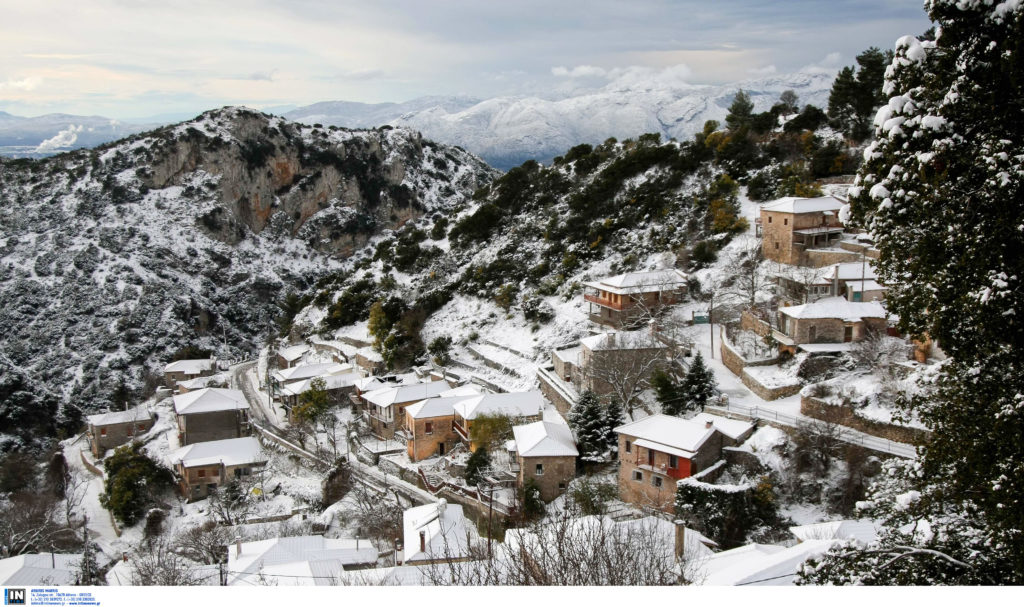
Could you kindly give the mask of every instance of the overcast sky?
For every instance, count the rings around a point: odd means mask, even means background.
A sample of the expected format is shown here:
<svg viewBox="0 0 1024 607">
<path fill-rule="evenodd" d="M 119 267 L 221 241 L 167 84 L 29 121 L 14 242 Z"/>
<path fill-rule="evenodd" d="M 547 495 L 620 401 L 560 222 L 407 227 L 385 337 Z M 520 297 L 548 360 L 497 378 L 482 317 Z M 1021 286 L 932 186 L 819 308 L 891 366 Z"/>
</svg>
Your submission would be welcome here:
<svg viewBox="0 0 1024 607">
<path fill-rule="evenodd" d="M 478 97 L 537 94 L 595 85 L 623 74 L 668 74 L 695 84 L 731 82 L 768 74 L 793 72 L 809 66 L 830 69 L 853 63 L 855 55 L 871 45 L 890 49 L 898 36 L 922 33 L 929 25 L 920 0 L 679 1 L 659 0 L 604 1 L 364 0 L 360 2 L 299 0 L 281 2 L 218 0 L 39 0 L 4 3 L 0 31 L 0 111 L 29 116 L 55 112 L 101 115 L 125 119 L 163 114 L 196 113 L 231 103 L 260 108 L 332 100 L 372 102 L 403 101 L 419 96 L 464 94 Z"/>
</svg>

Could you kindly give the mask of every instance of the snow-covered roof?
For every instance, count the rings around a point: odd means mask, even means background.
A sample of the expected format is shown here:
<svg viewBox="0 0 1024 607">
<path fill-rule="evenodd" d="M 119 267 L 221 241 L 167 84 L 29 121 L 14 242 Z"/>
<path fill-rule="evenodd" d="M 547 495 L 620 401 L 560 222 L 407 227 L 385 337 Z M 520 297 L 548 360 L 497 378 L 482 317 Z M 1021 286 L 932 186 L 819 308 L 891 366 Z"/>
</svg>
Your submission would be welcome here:
<svg viewBox="0 0 1024 607">
<path fill-rule="evenodd" d="M 866 318 L 886 318 L 886 311 L 883 305 L 878 302 L 851 302 L 842 297 L 835 296 L 821 299 L 811 303 L 779 308 L 779 312 L 792 318 L 801 319 L 839 319 L 851 322 L 856 322 Z"/>
<path fill-rule="evenodd" d="M 752 423 L 742 420 L 731 419 L 707 413 L 701 413 L 694 417 L 695 421 L 705 426 L 708 421 L 712 422 L 714 428 L 731 439 L 736 440 L 753 429 L 754 425 Z"/>
<path fill-rule="evenodd" d="M 586 286 L 613 293 L 626 294 L 663 291 L 676 289 L 686 284 L 687 276 L 684 272 L 674 269 L 662 269 L 653 271 L 625 273 L 591 282 L 583 282 Z"/>
<path fill-rule="evenodd" d="M 570 429 L 565 425 L 544 421 L 539 421 L 530 424 L 512 427 L 517 453 L 522 457 L 540 457 L 579 456 L 578 451 Z"/>
<path fill-rule="evenodd" d="M 239 390 L 216 388 L 206 388 L 173 396 L 174 407 L 176 414 L 183 415 L 220 411 L 249 409 L 249 405 L 243 393 Z"/>
<path fill-rule="evenodd" d="M 274 373 L 274 377 L 280 382 L 287 383 L 308 379 L 319 376 L 334 375 L 350 372 L 354 367 L 350 364 L 346 364 L 331 362 L 325 363 L 316 363 L 300 365 L 286 369 L 279 370 Z"/>
<path fill-rule="evenodd" d="M 304 354 L 310 350 L 310 346 L 307 344 L 299 344 L 280 349 L 277 354 L 285 360 L 290 362 L 299 359 Z"/>
<path fill-rule="evenodd" d="M 0 560 L 0 584 L 7 586 L 66 586 L 74 583 L 82 558 L 82 554 L 61 554 L 48 553 L 44 554 L 25 554 Z"/>
<path fill-rule="evenodd" d="M 449 504 L 442 499 L 435 503 L 409 509 L 403 513 L 404 563 L 411 563 L 435 559 L 455 559 L 468 556 L 469 543 L 467 533 L 467 525 L 462 506 L 457 504 Z"/>
<path fill-rule="evenodd" d="M 854 342 L 843 342 L 839 343 L 824 343 L 802 344 L 797 345 L 797 348 L 808 353 L 844 352 L 852 351 L 855 346 Z"/>
<path fill-rule="evenodd" d="M 579 364 L 579 358 L 582 347 L 578 345 L 573 347 L 553 351 L 554 356 L 564 362 L 568 362 L 574 364 Z"/>
<path fill-rule="evenodd" d="M 454 416 L 454 404 L 473 397 L 473 395 L 462 395 L 460 396 L 437 397 L 423 400 L 409 406 L 405 410 L 407 415 L 414 419 L 424 419 L 437 417 L 450 416 Z"/>
<path fill-rule="evenodd" d="M 860 280 L 862 276 L 866 279 L 874 279 L 878 276 L 871 260 L 864 263 L 858 262 L 846 262 L 834 264 L 830 266 L 826 274 L 830 279 L 835 279 L 847 281 L 856 280 Z"/>
<path fill-rule="evenodd" d="M 258 440 L 253 437 L 238 438 L 195 443 L 181 448 L 173 452 L 170 457 L 172 463 L 176 464 L 180 462 L 185 467 L 205 466 L 215 464 L 222 464 L 226 466 L 234 466 L 257 463 L 264 463 L 268 460 Z"/>
<path fill-rule="evenodd" d="M 656 340 L 648 330 L 639 330 L 635 331 L 611 332 L 591 336 L 580 340 L 581 345 L 592 351 L 607 350 L 620 350 L 665 348 L 665 346 Z"/>
<path fill-rule="evenodd" d="M 216 360 L 211 358 L 201 359 L 180 360 L 172 362 L 165 366 L 164 373 L 173 372 L 182 372 L 188 375 L 193 375 L 212 370 Z"/>
<path fill-rule="evenodd" d="M 379 554 L 368 539 L 329 539 L 319 535 L 274 538 L 266 540 L 242 543 L 240 552 L 235 544 L 229 545 L 228 568 L 229 572 L 228 585 L 252 583 L 249 578 L 256 577 L 261 573 L 283 585 L 336 585 L 344 566 L 375 564 Z"/>
<path fill-rule="evenodd" d="M 879 283 L 875 280 L 868 280 L 862 281 L 858 279 L 847 282 L 847 289 L 852 292 L 871 291 L 883 291 L 888 289 L 887 287 Z"/>
<path fill-rule="evenodd" d="M 371 392 L 376 390 L 404 385 L 418 384 L 423 382 L 415 373 L 407 373 L 394 376 L 386 376 L 394 379 L 386 379 L 382 377 L 374 376 L 369 376 L 355 382 L 355 386 L 360 392 L 365 393 Z"/>
<path fill-rule="evenodd" d="M 814 198 L 784 197 L 768 203 L 760 208 L 765 211 L 791 213 L 797 214 L 802 213 L 830 211 L 837 212 L 842 208 L 844 203 L 832 196 L 825 196 Z"/>
<path fill-rule="evenodd" d="M 454 408 L 457 413 L 466 420 L 472 420 L 482 415 L 507 415 L 513 417 L 527 417 L 540 415 L 544 407 L 545 401 L 540 391 L 536 391 L 489 394 L 482 395 L 458 402 Z"/>
<path fill-rule="evenodd" d="M 449 390 L 451 386 L 445 381 L 431 382 L 388 387 L 363 394 L 363 398 L 370 404 L 385 407 L 397 403 L 417 402 L 424 399 L 436 397 L 442 392 Z"/>
<path fill-rule="evenodd" d="M 484 390 L 479 386 L 475 384 L 464 384 L 440 393 L 439 396 L 443 397 L 456 396 L 471 396 L 483 394 Z"/>
<path fill-rule="evenodd" d="M 223 374 L 218 374 L 216 375 L 202 376 L 187 380 L 178 381 L 178 386 L 186 389 L 187 390 L 195 390 L 207 387 L 211 384 L 219 384 L 226 383 Z"/>
<path fill-rule="evenodd" d="M 797 570 L 807 559 L 821 555 L 835 544 L 835 540 L 808 540 L 787 548 L 782 546 L 753 544 L 714 554 L 696 563 L 697 568 L 694 577 L 699 584 L 718 586 L 755 585 L 787 586 L 792 584 Z"/>
<path fill-rule="evenodd" d="M 640 446 L 688 458 L 693 457 L 703 443 L 714 434 L 714 428 L 707 428 L 705 423 L 662 414 L 657 414 L 614 428 L 615 433 L 628 435 L 640 439 L 634 442 Z"/>
<path fill-rule="evenodd" d="M 800 541 L 815 540 L 836 540 L 855 539 L 863 543 L 868 544 L 877 540 L 879 533 L 879 525 L 873 521 L 867 520 L 841 520 L 789 527 L 789 529 Z"/>
<path fill-rule="evenodd" d="M 335 375 L 325 375 L 291 383 L 284 386 L 281 391 L 287 395 L 299 395 L 309 390 L 316 379 L 322 379 L 325 384 L 325 389 L 332 390 L 353 386 L 363 377 L 357 372 L 351 372 Z"/>
<path fill-rule="evenodd" d="M 124 411 L 110 412 L 88 416 L 88 421 L 91 426 L 105 426 L 117 424 L 128 423 L 144 420 L 148 420 L 152 418 L 152 412 L 144 405 L 139 405 Z"/>
</svg>

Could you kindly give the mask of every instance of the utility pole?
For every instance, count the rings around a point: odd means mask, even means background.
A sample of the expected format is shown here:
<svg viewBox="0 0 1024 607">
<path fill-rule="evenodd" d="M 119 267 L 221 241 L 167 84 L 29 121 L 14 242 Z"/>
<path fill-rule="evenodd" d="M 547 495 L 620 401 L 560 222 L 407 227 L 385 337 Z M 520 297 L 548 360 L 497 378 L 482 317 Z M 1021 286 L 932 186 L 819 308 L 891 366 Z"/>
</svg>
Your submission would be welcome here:
<svg viewBox="0 0 1024 607">
<path fill-rule="evenodd" d="M 712 290 L 711 296 L 709 301 L 708 318 L 710 329 L 711 345 L 710 356 L 713 360 L 714 356 L 714 325 L 713 320 L 714 298 L 714 293 Z"/>
</svg>

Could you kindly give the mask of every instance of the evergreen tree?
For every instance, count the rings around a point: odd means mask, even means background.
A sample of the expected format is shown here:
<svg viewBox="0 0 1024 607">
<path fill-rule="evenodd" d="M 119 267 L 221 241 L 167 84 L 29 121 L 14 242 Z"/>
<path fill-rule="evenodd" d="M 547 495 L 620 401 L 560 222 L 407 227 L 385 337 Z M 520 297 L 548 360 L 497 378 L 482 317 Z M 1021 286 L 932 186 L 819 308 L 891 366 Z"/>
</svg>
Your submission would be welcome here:
<svg viewBox="0 0 1024 607">
<path fill-rule="evenodd" d="M 683 384 L 683 392 L 685 396 L 686 409 L 703 411 L 708 400 L 712 397 L 717 386 L 712 371 L 705 365 L 702 355 L 698 352 L 690 366 Z"/>
<path fill-rule="evenodd" d="M 570 409 L 567 420 L 575 435 L 581 459 L 588 461 L 600 461 L 608 446 L 608 424 L 606 408 L 602 406 L 598 397 L 592 391 L 588 390 L 583 392 L 575 405 Z"/>
<path fill-rule="evenodd" d="M 617 450 L 618 439 L 614 431 L 615 428 L 625 423 L 625 412 L 622 404 L 617 398 L 611 398 L 608 402 L 605 411 L 606 444 L 608 449 Z"/>
<path fill-rule="evenodd" d="M 915 573 L 929 567 L 943 570 L 928 578 L 936 583 L 1024 583 L 1024 379 L 1024 315 L 1024 204 L 1024 122 L 1020 118 L 1020 100 L 1024 98 L 1024 5 L 973 3 L 933 0 L 926 5 L 939 33 L 934 41 L 900 38 L 883 88 L 890 99 L 876 117 L 876 141 L 869 146 L 851 197 L 852 221 L 874 233 L 881 256 L 876 265 L 882 282 L 892 285 L 885 300 L 905 333 L 937 340 L 949 358 L 909 403 L 932 432 L 914 474 L 906 474 L 896 500 L 914 499 L 914 529 L 927 520 L 930 532 L 900 537 L 894 520 L 890 536 L 917 550 L 904 559 Z M 926 550 L 955 557 L 959 565 Z"/>
<path fill-rule="evenodd" d="M 729 109 L 729 113 L 726 117 L 726 122 L 729 129 L 734 131 L 749 125 L 753 114 L 754 105 L 747 93 L 740 89 L 736 95 Z"/>
<path fill-rule="evenodd" d="M 104 460 L 105 479 L 105 491 L 100 496 L 100 504 L 109 511 L 120 521 L 126 525 L 133 525 L 145 511 L 146 507 L 160 496 L 161 492 L 170 489 L 173 481 L 172 472 L 142 452 L 142 443 L 134 442 L 117 449 L 114 454 Z"/>
<path fill-rule="evenodd" d="M 468 485 L 475 486 L 479 484 L 483 479 L 484 472 L 490 467 L 491 463 L 488 451 L 486 446 L 479 446 L 470 456 L 467 462 L 465 470 L 464 477 Z"/>
<path fill-rule="evenodd" d="M 666 371 L 659 369 L 652 374 L 650 382 L 652 389 L 655 391 L 656 397 L 661 406 L 662 413 L 675 416 L 681 415 L 685 411 L 686 405 L 686 397 L 684 392 L 682 383 L 677 381 Z"/>
</svg>

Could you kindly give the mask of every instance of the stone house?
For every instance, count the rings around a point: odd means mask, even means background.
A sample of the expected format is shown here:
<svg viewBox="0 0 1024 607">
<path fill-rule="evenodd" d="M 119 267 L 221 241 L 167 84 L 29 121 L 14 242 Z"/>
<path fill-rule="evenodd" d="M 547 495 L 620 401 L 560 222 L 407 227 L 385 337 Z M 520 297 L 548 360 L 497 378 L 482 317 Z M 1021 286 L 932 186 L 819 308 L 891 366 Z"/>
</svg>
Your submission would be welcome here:
<svg viewBox="0 0 1024 607">
<path fill-rule="evenodd" d="M 179 444 L 186 445 L 208 441 L 237 438 L 248 436 L 250 432 L 249 413 L 249 405 L 243 393 L 237 390 L 213 388 L 206 388 L 184 394 L 175 395 L 173 399 L 178 429 Z"/>
<path fill-rule="evenodd" d="M 454 405 L 454 428 L 461 440 L 474 452 L 478 445 L 472 441 L 472 426 L 475 420 L 482 416 L 506 416 L 514 420 L 526 422 L 541 420 L 545 404 L 544 395 L 538 390 L 525 392 L 486 394 L 460 401 Z"/>
<path fill-rule="evenodd" d="M 866 258 L 859 262 L 843 262 L 820 268 L 794 268 L 776 275 L 777 291 L 783 306 L 811 303 L 820 299 L 837 296 L 844 297 L 851 301 L 872 301 L 883 299 L 885 288 L 878 283 L 875 269 L 871 261 Z"/>
<path fill-rule="evenodd" d="M 130 442 L 137 437 L 149 431 L 155 423 L 156 415 L 145 406 L 141 405 L 124 411 L 111 412 L 89 416 L 87 433 L 92 454 L 97 458 L 102 458 L 107 451 Z"/>
<path fill-rule="evenodd" d="M 836 247 L 845 229 L 837 216 L 844 203 L 830 195 L 816 198 L 785 197 L 762 206 L 756 229 L 763 239 L 762 249 L 765 258 L 790 265 L 804 265 L 808 263 L 807 250 Z"/>
<path fill-rule="evenodd" d="M 182 447 L 171 454 L 170 459 L 174 467 L 183 496 L 190 502 L 207 497 L 213 491 L 235 479 L 244 480 L 260 470 L 266 465 L 268 458 L 258 440 L 253 437 L 244 437 L 231 439 L 202 442 Z"/>
<path fill-rule="evenodd" d="M 454 420 L 455 413 L 454 404 L 481 395 L 480 388 L 473 385 L 467 385 L 454 388 L 441 393 L 437 397 L 423 400 L 405 408 L 406 419 L 404 429 L 401 433 L 406 438 L 408 458 L 414 462 L 437 455 L 442 456 L 450 452 L 461 440 L 461 436 L 456 432 Z"/>
<path fill-rule="evenodd" d="M 778 313 L 778 330 L 773 331 L 773 335 L 780 344 L 782 349 L 792 352 L 801 344 L 842 343 L 855 342 L 864 339 L 871 332 L 886 332 L 888 326 L 886 310 L 880 302 L 851 302 L 842 297 L 830 297 L 808 304 L 779 308 Z"/>
<path fill-rule="evenodd" d="M 585 287 L 584 299 L 589 305 L 589 316 L 592 322 L 616 329 L 628 328 L 645 322 L 665 306 L 679 303 L 685 296 L 687 291 L 686 274 L 673 268 L 654 271 L 625 273 L 596 281 L 583 283 Z"/>
<path fill-rule="evenodd" d="M 182 380 L 177 383 L 177 392 L 180 394 L 209 387 L 227 387 L 227 378 L 225 374 L 214 374 L 216 375 L 203 376 L 188 380 Z"/>
<path fill-rule="evenodd" d="M 575 475 L 577 458 L 579 454 L 570 429 L 564 422 L 560 423 L 553 421 L 540 421 L 513 427 L 515 457 L 512 472 L 516 474 L 518 487 L 523 487 L 527 481 L 533 480 L 540 489 L 541 498 L 546 502 L 552 501 L 564 492 L 568 484 Z"/>
<path fill-rule="evenodd" d="M 287 369 L 296 366 L 302 361 L 305 354 L 311 350 L 309 344 L 299 344 L 279 349 L 277 356 L 277 361 L 279 369 Z"/>
<path fill-rule="evenodd" d="M 403 514 L 403 559 L 405 565 L 427 565 L 436 563 L 467 561 L 470 557 L 469 524 L 460 504 L 448 504 L 444 498 L 437 502 L 405 510 Z"/>
<path fill-rule="evenodd" d="M 208 359 L 200 359 L 182 360 L 174 361 L 165 366 L 164 373 L 164 378 L 165 386 L 172 389 L 176 387 L 177 383 L 181 381 L 194 379 L 199 377 L 213 375 L 216 370 L 216 358 L 210 358 Z"/>
<path fill-rule="evenodd" d="M 657 340 L 648 329 L 630 332 L 605 333 L 584 338 L 580 342 L 578 370 L 570 368 L 570 374 L 575 379 L 574 386 L 580 392 L 590 390 L 600 396 L 613 391 L 613 382 L 636 381 L 643 385 L 656 369 L 668 364 L 671 351 L 666 345 Z"/>
<path fill-rule="evenodd" d="M 355 382 L 363 378 L 358 372 L 352 371 L 351 372 L 334 375 L 319 376 L 286 384 L 280 388 L 281 399 L 285 409 L 291 414 L 292 409 L 298 405 L 301 395 L 310 390 L 314 381 L 318 379 L 322 380 L 329 399 L 332 405 L 345 405 L 350 404 L 349 395 L 355 393 Z"/>
<path fill-rule="evenodd" d="M 619 477 L 618 482 L 620 499 L 639 506 L 653 507 L 672 514 L 676 493 L 676 481 L 695 475 L 711 466 L 722 457 L 722 447 L 738 445 L 753 433 L 753 424 L 703 413 L 690 420 L 658 414 L 614 428 L 618 438 Z"/>
<path fill-rule="evenodd" d="M 371 375 L 383 373 L 386 371 L 386 366 L 380 353 L 379 353 L 371 347 L 361 347 L 356 350 L 355 355 L 355 364 L 365 372 Z"/>
<path fill-rule="evenodd" d="M 384 388 L 364 394 L 360 397 L 367 403 L 366 412 L 373 433 L 380 438 L 385 440 L 395 438 L 396 432 L 405 429 L 405 407 L 426 399 L 436 397 L 452 387 L 445 381 L 424 383 L 403 385 Z"/>
</svg>

